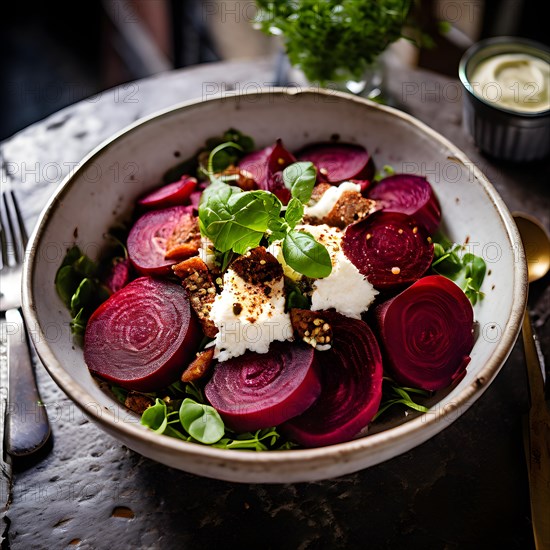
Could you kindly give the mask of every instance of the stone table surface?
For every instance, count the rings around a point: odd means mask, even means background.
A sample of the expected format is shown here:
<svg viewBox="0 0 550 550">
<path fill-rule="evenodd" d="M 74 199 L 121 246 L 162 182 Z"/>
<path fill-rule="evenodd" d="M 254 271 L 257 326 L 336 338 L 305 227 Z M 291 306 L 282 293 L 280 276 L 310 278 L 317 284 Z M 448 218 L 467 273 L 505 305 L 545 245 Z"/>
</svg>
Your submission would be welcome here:
<svg viewBox="0 0 550 550">
<path fill-rule="evenodd" d="M 31 460 L 14 462 L 11 502 L 4 519 L 4 545 L 13 549 L 50 548 L 281 548 L 311 549 L 356 548 L 515 548 L 524 550 L 533 547 L 526 468 L 523 454 L 521 422 L 529 402 L 521 343 L 517 344 L 498 376 L 481 398 L 464 414 L 441 433 L 416 449 L 374 467 L 335 480 L 287 485 L 249 485 L 210 480 L 165 467 L 129 450 L 88 421 L 58 388 L 41 365 L 37 366 L 38 383 L 52 423 L 53 440 L 46 450 Z M 273 61 L 261 60 L 205 65 L 130 83 L 80 102 L 32 126 L 1 144 L 1 186 L 15 188 L 29 229 L 62 177 L 102 140 L 144 115 L 187 99 L 208 96 L 231 89 L 250 90 L 273 85 Z M 394 67 L 388 74 L 389 93 L 394 102 L 457 144 L 485 173 L 511 209 L 536 214 L 548 228 L 550 220 L 550 168 L 548 162 L 523 166 L 506 165 L 481 155 L 461 128 L 461 94 L 458 82 L 431 73 Z M 550 346 L 550 294 L 548 277 L 531 288 L 530 303 L 546 357 Z"/>
</svg>

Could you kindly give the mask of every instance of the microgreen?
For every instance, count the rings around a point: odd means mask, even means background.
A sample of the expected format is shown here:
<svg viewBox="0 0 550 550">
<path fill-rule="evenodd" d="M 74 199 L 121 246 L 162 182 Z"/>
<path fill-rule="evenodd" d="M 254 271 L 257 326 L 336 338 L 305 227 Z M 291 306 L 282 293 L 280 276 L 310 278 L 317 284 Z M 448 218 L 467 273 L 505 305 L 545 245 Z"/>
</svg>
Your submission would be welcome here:
<svg viewBox="0 0 550 550">
<path fill-rule="evenodd" d="M 77 246 L 73 246 L 68 251 L 64 258 L 55 278 L 55 286 L 58 294 L 66 306 L 70 309 L 72 318 L 70 325 L 72 333 L 76 335 L 83 335 L 87 321 L 92 312 L 104 301 L 109 297 L 109 291 L 100 281 L 98 277 L 99 269 L 98 265 L 81 251 Z"/>
<path fill-rule="evenodd" d="M 388 377 L 384 377 L 383 382 L 383 397 L 379 408 L 373 420 L 377 419 L 387 410 L 394 405 L 401 404 L 408 408 L 425 413 L 429 411 L 429 408 L 414 401 L 410 394 L 414 394 L 421 397 L 428 397 L 430 392 L 416 388 L 402 387 L 398 385 L 395 381 Z"/>
<path fill-rule="evenodd" d="M 431 268 L 434 273 L 444 276 L 455 282 L 464 292 L 473 305 L 483 298 L 484 294 L 480 291 L 486 272 L 486 264 L 482 258 L 466 251 L 466 246 L 452 243 L 445 239 L 441 239 L 441 242 L 434 243 L 434 258 Z"/>
<path fill-rule="evenodd" d="M 219 414 L 206 400 L 203 389 L 194 383 L 184 384 L 178 381 L 162 391 L 147 395 L 155 397 L 155 403 L 144 411 L 141 417 L 141 424 L 156 432 L 167 436 L 221 448 L 260 451 L 276 449 L 280 450 L 294 448 L 296 445 L 282 437 L 275 427 L 239 434 L 227 428 Z M 112 386 L 111 390 L 120 402 L 124 403 L 127 391 L 117 386 Z"/>
<path fill-rule="evenodd" d="M 377 182 L 385 178 L 394 174 L 395 174 L 395 172 L 394 168 L 390 165 L 384 165 L 381 170 L 377 171 L 373 179 L 376 183 Z"/>
<path fill-rule="evenodd" d="M 183 400 L 179 412 L 179 418 L 182 425 L 189 435 L 198 441 L 205 444 L 214 444 L 222 438 L 225 432 L 224 423 L 216 409 L 209 405 L 199 403 L 189 398 Z"/>
</svg>

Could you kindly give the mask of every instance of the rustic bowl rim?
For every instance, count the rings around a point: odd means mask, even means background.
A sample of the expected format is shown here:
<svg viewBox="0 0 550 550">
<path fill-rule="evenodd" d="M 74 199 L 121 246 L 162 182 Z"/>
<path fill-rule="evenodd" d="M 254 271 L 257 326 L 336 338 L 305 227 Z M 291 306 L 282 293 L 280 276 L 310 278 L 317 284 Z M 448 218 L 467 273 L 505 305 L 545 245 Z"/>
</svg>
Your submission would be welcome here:
<svg viewBox="0 0 550 550">
<path fill-rule="evenodd" d="M 485 390 L 503 365 L 510 353 L 519 333 L 527 299 L 527 266 L 523 253 L 518 254 L 515 266 L 512 308 L 508 322 L 502 331 L 502 338 L 489 359 L 472 382 L 457 395 L 452 409 L 439 411 L 437 415 L 422 415 L 390 429 L 346 442 L 319 448 L 261 452 L 248 452 L 210 447 L 159 435 L 132 423 L 119 422 L 112 411 L 85 407 L 94 399 L 81 385 L 76 383 L 52 352 L 40 325 L 36 310 L 37 297 L 32 293 L 33 270 L 40 241 L 50 218 L 54 216 L 57 206 L 76 181 L 78 176 L 100 154 L 126 135 L 176 112 L 192 109 L 199 104 L 221 102 L 245 96 L 252 101 L 255 96 L 275 95 L 292 96 L 296 94 L 337 97 L 388 113 L 414 126 L 453 153 L 455 159 L 469 168 L 487 195 L 505 228 L 510 244 L 521 242 L 517 227 L 503 200 L 493 186 L 463 152 L 440 134 L 409 114 L 350 94 L 316 88 L 295 89 L 274 87 L 264 90 L 227 92 L 206 100 L 197 99 L 180 103 L 142 118 L 119 131 L 92 150 L 72 173 L 64 179 L 43 210 L 29 240 L 22 282 L 23 313 L 27 323 L 38 328 L 31 334 L 37 352 L 45 367 L 56 383 L 84 413 L 111 433 L 115 432 L 128 440 L 138 440 L 142 443 L 190 458 L 210 458 L 243 467 L 249 464 L 302 466 L 303 471 L 323 458 L 347 463 L 353 457 L 363 456 L 366 451 L 379 455 L 384 449 L 404 443 L 406 448 L 383 458 L 377 459 L 372 465 L 393 457 L 417 445 L 407 445 L 406 441 L 414 434 L 431 433 L 428 437 L 419 437 L 419 444 L 448 426 L 470 406 Z M 346 474 L 359 468 L 355 468 L 341 471 Z"/>
</svg>

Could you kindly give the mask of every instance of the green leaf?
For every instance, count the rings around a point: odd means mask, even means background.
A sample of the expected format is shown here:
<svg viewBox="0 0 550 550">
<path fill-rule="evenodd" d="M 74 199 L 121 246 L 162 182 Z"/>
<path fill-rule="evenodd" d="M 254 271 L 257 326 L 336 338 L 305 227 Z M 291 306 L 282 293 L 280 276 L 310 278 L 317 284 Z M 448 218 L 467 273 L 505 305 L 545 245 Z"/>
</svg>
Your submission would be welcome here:
<svg viewBox="0 0 550 550">
<path fill-rule="evenodd" d="M 75 245 L 69 249 L 66 254 L 62 262 L 61 267 L 72 265 L 82 256 L 82 254 L 78 246 Z"/>
<path fill-rule="evenodd" d="M 129 393 L 127 389 L 126 389 L 114 384 L 110 386 L 110 389 L 113 394 L 118 401 L 122 404 L 124 404 L 126 400 L 126 398 L 128 394 Z"/>
<path fill-rule="evenodd" d="M 283 256 L 286 263 L 294 270 L 310 278 L 323 278 L 329 276 L 332 270 L 332 264 L 330 256 L 327 250 L 322 244 L 318 243 L 312 235 L 306 232 L 290 230 L 284 239 L 282 245 Z"/>
<path fill-rule="evenodd" d="M 168 425 L 167 409 L 166 404 L 163 400 L 157 398 L 155 404 L 144 411 L 141 417 L 141 424 L 148 427 L 158 433 L 163 433 L 166 429 Z"/>
<path fill-rule="evenodd" d="M 55 286 L 58 294 L 67 307 L 70 307 L 72 297 L 80 284 L 81 276 L 73 269 L 72 265 L 62 265 L 57 272 L 55 279 Z"/>
<path fill-rule="evenodd" d="M 486 265 L 483 259 L 471 253 L 464 253 L 464 247 L 450 242 L 444 237 L 440 243 L 434 243 L 434 260 L 431 267 L 433 272 L 448 278 L 457 284 L 464 292 L 472 304 L 475 305 L 479 299 L 483 298 L 484 294 L 480 291 L 486 272 Z"/>
<path fill-rule="evenodd" d="M 291 191 L 292 197 L 296 198 L 303 204 L 307 204 L 311 197 L 312 191 L 316 181 L 317 173 L 316 167 L 310 162 L 295 162 L 283 170 L 283 180 L 286 187 Z"/>
<path fill-rule="evenodd" d="M 182 403 L 179 412 L 180 421 L 186 431 L 195 439 L 204 444 L 214 444 L 222 438 L 225 432 L 224 423 L 216 409 L 208 405 L 198 403 L 190 398 L 185 398 Z"/>
<path fill-rule="evenodd" d="M 87 320 L 84 316 L 84 308 L 81 308 L 70 322 L 70 326 L 72 334 L 79 336 L 84 336 L 87 322 Z"/>
<path fill-rule="evenodd" d="M 212 241 L 216 249 L 221 252 L 232 250 L 238 254 L 245 254 L 248 249 L 257 247 L 268 228 L 271 219 L 279 216 L 282 205 L 278 198 L 273 194 L 263 191 L 235 192 L 233 187 L 223 184 L 215 184 L 214 188 L 207 188 L 208 193 L 199 206 L 199 224 L 201 233 Z"/>
<path fill-rule="evenodd" d="M 238 160 L 238 156 L 230 153 L 227 149 L 235 149 L 239 151 L 243 150 L 241 146 L 234 142 L 228 141 L 217 146 L 211 151 L 208 158 L 207 169 L 208 174 L 211 176 L 215 173 L 223 170 Z M 216 159 L 216 163 L 214 163 L 214 159 Z"/>
<path fill-rule="evenodd" d="M 289 201 L 285 214 L 285 220 L 290 228 L 290 229 L 294 229 L 297 224 L 302 220 L 304 212 L 304 207 L 300 200 L 294 197 Z"/>
<path fill-rule="evenodd" d="M 96 285 L 92 280 L 88 278 L 84 278 L 73 295 L 71 299 L 70 307 L 73 315 L 80 311 L 81 309 L 86 308 L 91 305 L 94 297 L 94 292 L 96 289 Z"/>
<path fill-rule="evenodd" d="M 286 304 L 286 309 L 287 311 L 293 308 L 306 309 L 310 309 L 311 305 L 307 297 L 298 289 L 294 288 L 287 293 Z"/>
<path fill-rule="evenodd" d="M 97 264 L 86 255 L 81 255 L 73 264 L 74 269 L 81 275 L 85 277 L 91 278 L 96 276 L 98 272 L 98 268 Z"/>
<path fill-rule="evenodd" d="M 378 419 L 383 413 L 394 405 L 400 404 L 410 409 L 425 413 L 429 411 L 429 408 L 413 400 L 409 393 L 414 393 L 423 397 L 428 397 L 431 393 L 424 390 L 413 388 L 402 387 L 398 385 L 390 378 L 384 378 L 383 393 L 383 398 L 376 414 L 373 420 Z"/>
</svg>

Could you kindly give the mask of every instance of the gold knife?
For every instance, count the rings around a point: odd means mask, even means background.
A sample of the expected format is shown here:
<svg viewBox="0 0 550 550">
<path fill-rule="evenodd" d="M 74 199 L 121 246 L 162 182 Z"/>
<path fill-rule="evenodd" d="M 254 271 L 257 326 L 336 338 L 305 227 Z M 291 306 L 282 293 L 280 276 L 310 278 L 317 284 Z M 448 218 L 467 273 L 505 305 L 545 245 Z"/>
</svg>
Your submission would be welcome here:
<svg viewBox="0 0 550 550">
<path fill-rule="evenodd" d="M 550 550 L 550 413 L 545 399 L 544 384 L 536 340 L 532 330 L 529 313 L 525 311 L 522 330 L 524 349 L 527 367 L 531 403 L 528 418 L 529 441 L 527 458 L 530 492 L 532 523 L 536 550 Z"/>
</svg>

